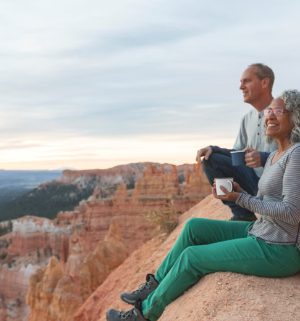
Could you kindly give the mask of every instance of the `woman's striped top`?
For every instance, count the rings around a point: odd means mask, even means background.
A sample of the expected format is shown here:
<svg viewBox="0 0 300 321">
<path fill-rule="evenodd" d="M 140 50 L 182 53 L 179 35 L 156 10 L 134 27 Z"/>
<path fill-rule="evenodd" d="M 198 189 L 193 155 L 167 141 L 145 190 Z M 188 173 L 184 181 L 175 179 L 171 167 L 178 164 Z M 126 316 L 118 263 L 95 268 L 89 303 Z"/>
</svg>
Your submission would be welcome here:
<svg viewBox="0 0 300 321">
<path fill-rule="evenodd" d="M 259 181 L 258 188 L 258 193 L 256 197 L 243 192 L 235 203 L 254 212 L 262 215 L 260 219 L 255 222 L 249 230 L 249 234 L 262 239 L 269 243 L 284 244 L 296 244 L 300 249 L 300 238 L 299 234 L 300 226 L 300 143 L 293 145 L 273 164 L 271 162 L 276 152 L 271 153 L 267 161 L 262 175 Z"/>
</svg>

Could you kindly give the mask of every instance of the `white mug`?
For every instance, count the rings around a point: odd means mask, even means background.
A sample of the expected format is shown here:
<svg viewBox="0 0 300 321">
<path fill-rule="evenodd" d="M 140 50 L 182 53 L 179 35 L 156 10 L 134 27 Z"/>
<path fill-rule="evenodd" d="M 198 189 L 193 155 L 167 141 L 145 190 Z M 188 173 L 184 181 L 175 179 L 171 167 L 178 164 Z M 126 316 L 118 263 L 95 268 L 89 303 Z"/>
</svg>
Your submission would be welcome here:
<svg viewBox="0 0 300 321">
<path fill-rule="evenodd" d="M 230 192 L 234 191 L 233 190 L 233 178 L 227 177 L 229 178 L 216 178 L 214 179 L 216 187 L 216 192 L 218 196 L 226 195 L 225 194 L 221 189 L 221 185 L 222 186 L 228 190 Z"/>
</svg>

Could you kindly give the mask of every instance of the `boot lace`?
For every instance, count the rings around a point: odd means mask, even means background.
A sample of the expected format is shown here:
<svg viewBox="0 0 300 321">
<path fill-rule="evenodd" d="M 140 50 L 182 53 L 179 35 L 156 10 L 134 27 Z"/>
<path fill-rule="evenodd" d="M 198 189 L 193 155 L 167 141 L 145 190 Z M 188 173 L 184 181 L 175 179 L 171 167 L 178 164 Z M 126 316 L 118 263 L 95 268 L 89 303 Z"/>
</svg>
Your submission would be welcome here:
<svg viewBox="0 0 300 321">
<path fill-rule="evenodd" d="M 125 312 L 123 311 L 122 310 L 119 314 L 121 319 L 124 320 L 130 320 L 134 314 L 133 311 L 133 309 L 130 310 Z"/>
<path fill-rule="evenodd" d="M 139 285 L 138 289 L 133 292 L 135 293 L 140 293 L 144 291 L 146 289 L 150 289 L 152 284 L 152 281 L 150 280 L 146 282 L 140 285 Z"/>
</svg>

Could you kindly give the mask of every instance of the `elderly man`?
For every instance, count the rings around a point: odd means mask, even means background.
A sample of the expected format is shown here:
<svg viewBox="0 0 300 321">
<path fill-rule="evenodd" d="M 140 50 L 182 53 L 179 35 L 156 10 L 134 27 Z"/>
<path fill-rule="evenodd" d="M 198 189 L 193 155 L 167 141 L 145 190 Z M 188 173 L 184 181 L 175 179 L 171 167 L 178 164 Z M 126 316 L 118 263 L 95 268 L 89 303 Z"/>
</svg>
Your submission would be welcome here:
<svg viewBox="0 0 300 321">
<path fill-rule="evenodd" d="M 263 167 L 270 152 L 276 149 L 276 142 L 269 142 L 265 136 L 263 116 L 263 110 L 270 105 L 272 98 L 272 89 L 274 81 L 274 74 L 271 68 L 263 64 L 257 63 L 249 66 L 243 73 L 240 80 L 240 88 L 243 94 L 244 102 L 251 104 L 254 108 L 244 116 L 241 123 L 239 132 L 232 150 L 247 150 L 245 158 L 246 166 L 242 166 L 232 167 L 230 150 L 216 146 L 208 146 L 198 150 L 196 160 L 200 161 L 202 157 L 203 168 L 210 183 L 213 184 L 214 178 L 233 177 L 235 181 L 239 183 L 244 190 L 253 195 L 256 195 L 258 180 L 262 173 Z M 233 215 L 231 220 L 236 220 L 253 221 L 257 219 L 254 213 L 237 205 L 233 202 L 223 202 L 230 207 Z"/>
</svg>

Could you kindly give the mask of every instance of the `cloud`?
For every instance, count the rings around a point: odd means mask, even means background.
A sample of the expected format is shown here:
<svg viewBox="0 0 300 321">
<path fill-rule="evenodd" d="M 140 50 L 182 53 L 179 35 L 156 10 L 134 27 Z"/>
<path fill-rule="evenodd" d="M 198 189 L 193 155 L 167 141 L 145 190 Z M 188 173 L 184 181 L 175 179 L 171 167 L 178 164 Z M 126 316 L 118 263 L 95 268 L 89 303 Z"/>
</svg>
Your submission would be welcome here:
<svg viewBox="0 0 300 321">
<path fill-rule="evenodd" d="M 300 1 L 292 0 L 285 7 L 280 0 L 253 1 L 249 4 L 236 0 L 221 1 L 189 0 L 185 1 L 133 0 L 87 1 L 79 0 L 25 1 L 15 0 L 0 3 L 1 64 L 0 69 L 0 136 L 3 144 L 16 151 L 15 158 L 20 149 L 12 142 L 17 142 L 34 156 L 35 152 L 30 144 L 39 138 L 37 145 L 54 146 L 43 156 L 62 160 L 58 146 L 61 141 L 66 142 L 82 138 L 93 141 L 105 139 L 110 142 L 119 136 L 134 140 L 139 137 L 181 136 L 186 138 L 195 135 L 216 138 L 225 137 L 227 142 L 234 140 L 241 116 L 250 108 L 243 104 L 238 88 L 240 74 L 247 65 L 253 62 L 265 62 L 273 68 L 276 74 L 274 93 L 278 94 L 284 89 L 298 87 L 299 75 L 294 71 L 299 69 L 299 45 L 300 25 L 298 17 Z M 82 159 L 91 154 L 86 148 L 82 153 Z"/>
</svg>

